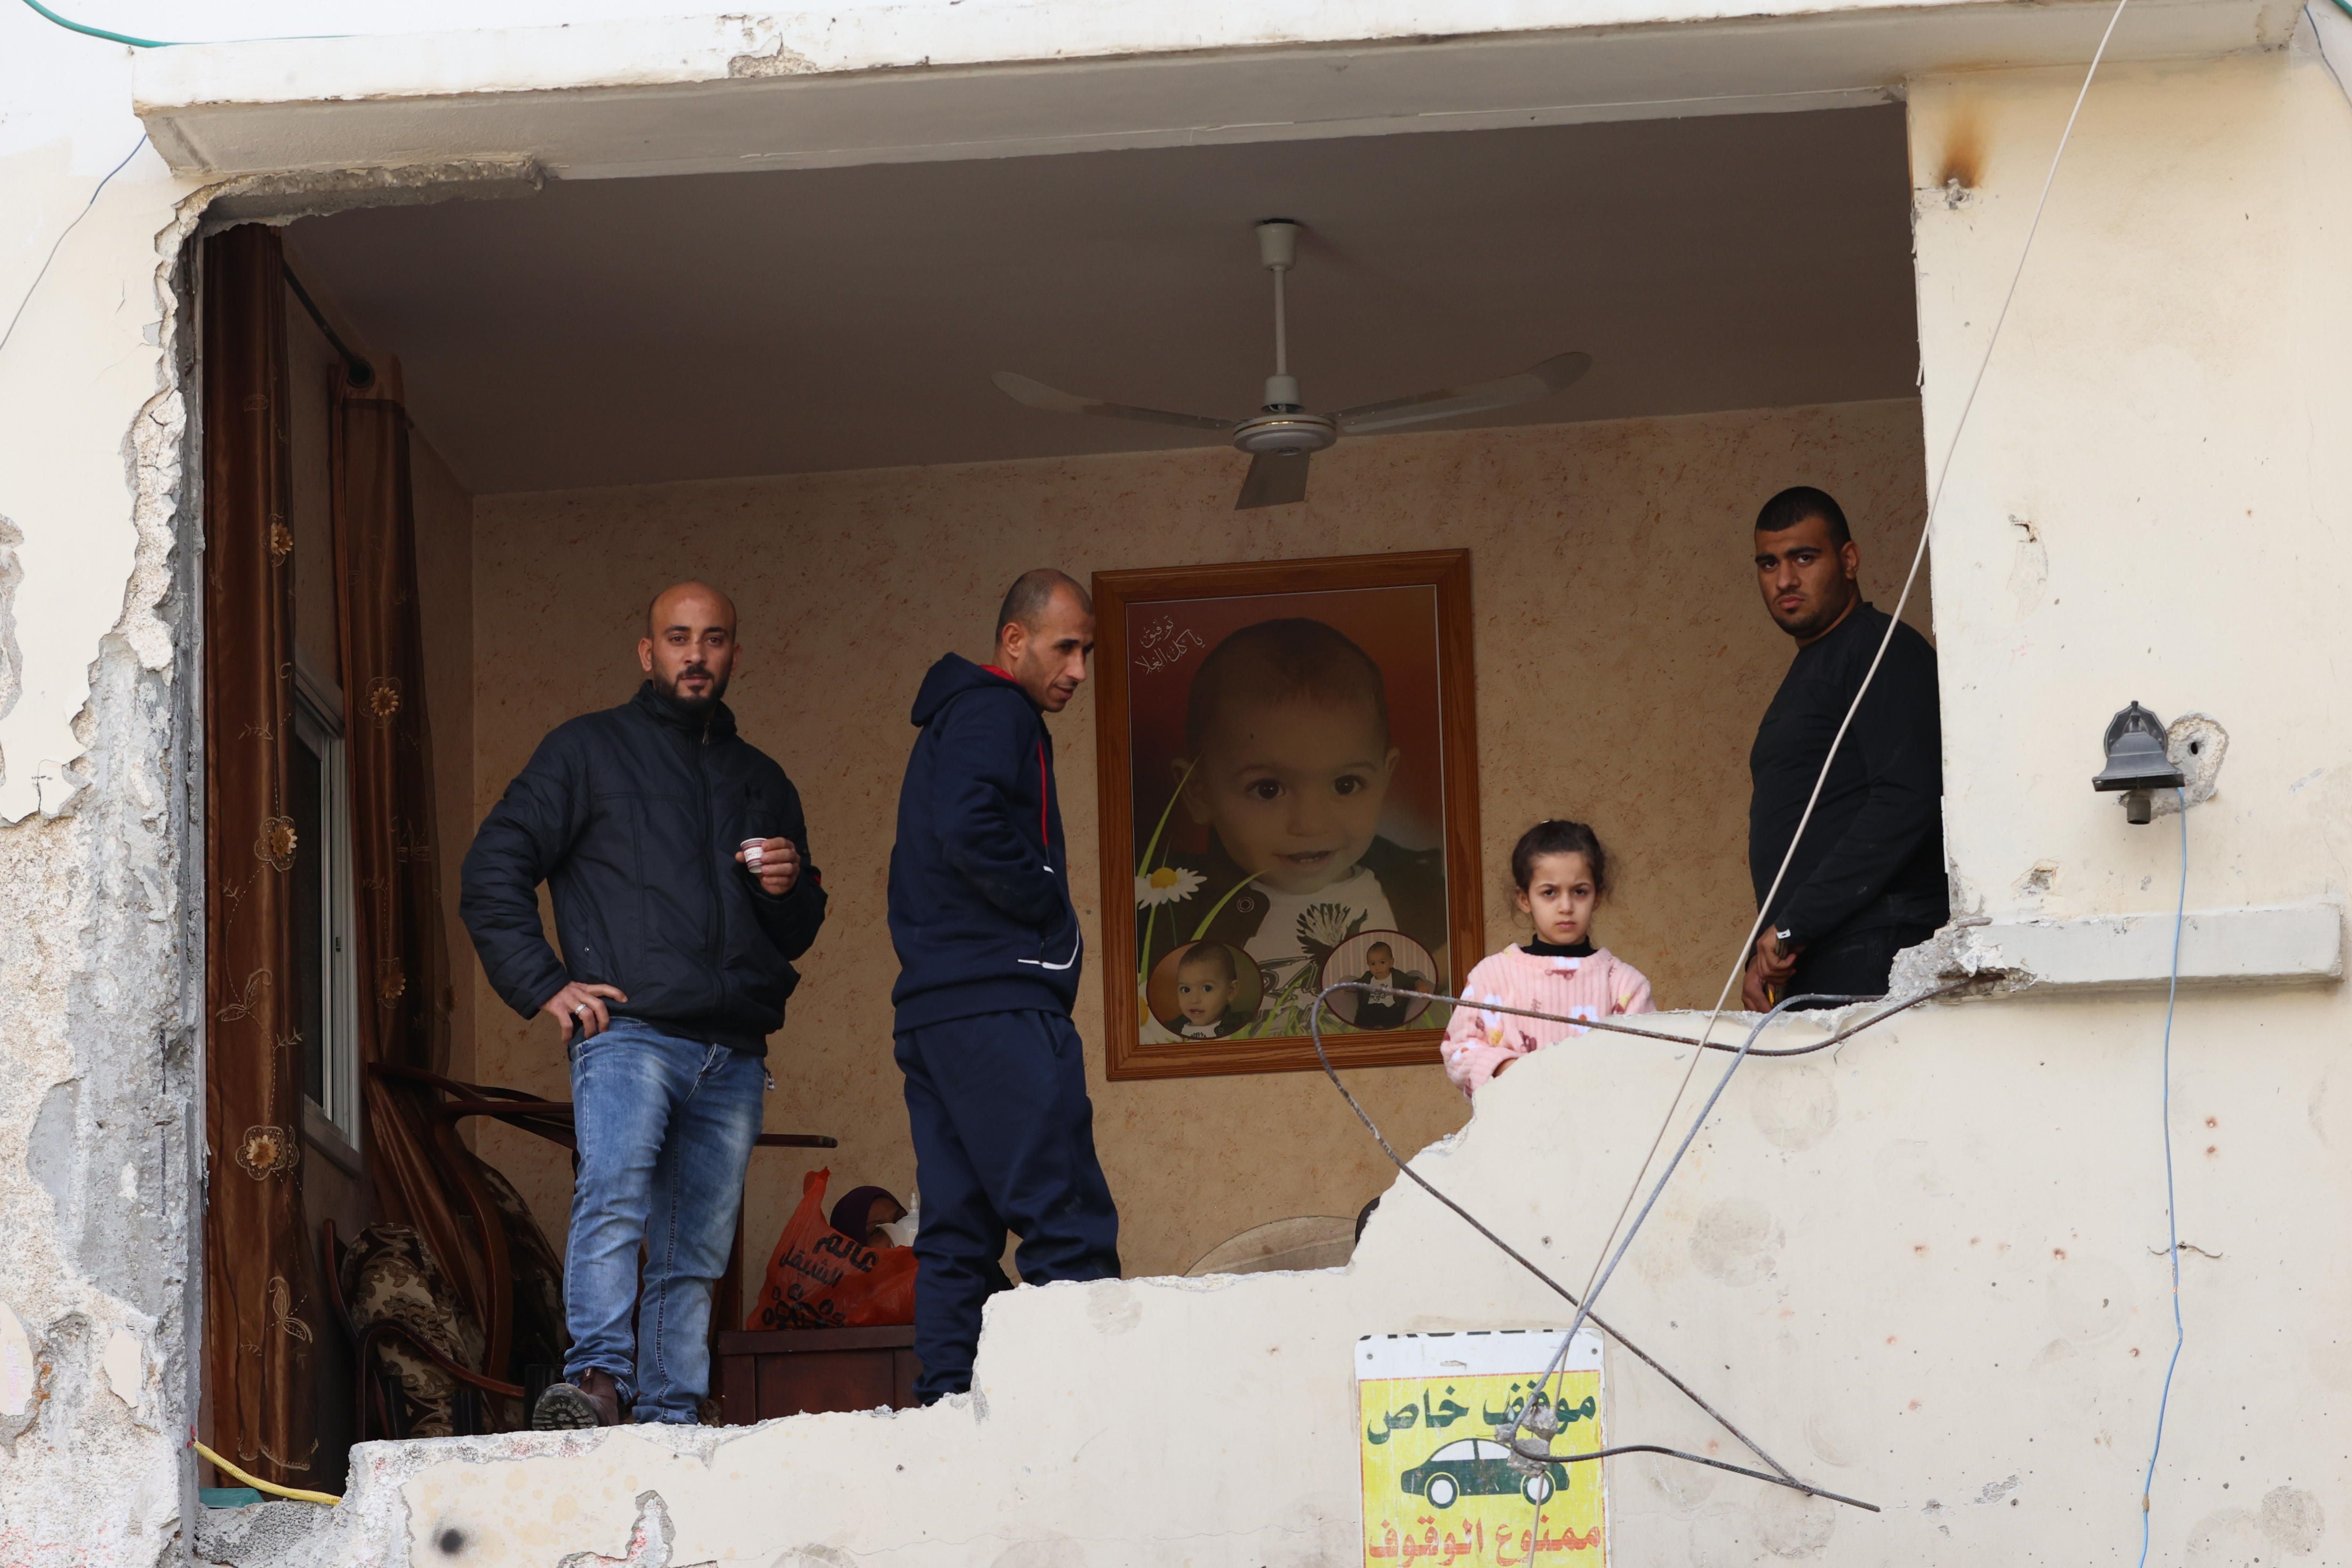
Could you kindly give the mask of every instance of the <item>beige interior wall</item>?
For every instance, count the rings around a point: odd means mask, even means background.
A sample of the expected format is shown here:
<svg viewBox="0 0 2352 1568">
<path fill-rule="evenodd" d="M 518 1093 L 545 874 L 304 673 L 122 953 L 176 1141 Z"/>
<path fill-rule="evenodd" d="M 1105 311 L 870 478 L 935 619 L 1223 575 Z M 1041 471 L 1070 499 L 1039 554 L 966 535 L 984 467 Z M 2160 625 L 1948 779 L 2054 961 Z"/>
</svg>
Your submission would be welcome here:
<svg viewBox="0 0 2352 1568">
<path fill-rule="evenodd" d="M 913 690 L 942 650 L 985 657 L 996 599 L 1012 574 L 1040 563 L 1072 571 L 1455 547 L 1473 552 L 1488 947 L 1511 940 L 1507 849 L 1528 822 L 1557 814 L 1591 820 L 1612 852 L 1620 889 L 1597 921 L 1601 940 L 1652 976 L 1663 1005 L 1709 1004 L 1753 908 L 1744 864 L 1747 748 L 1791 650 L 1758 603 L 1748 557 L 1755 507 L 1785 483 L 1815 482 L 1840 495 L 1855 524 L 1872 593 L 1890 602 L 1925 506 L 1917 405 L 1906 401 L 1360 440 L 1318 458 L 1311 501 L 1275 511 L 1233 511 L 1240 460 L 1209 450 L 493 497 L 476 502 L 476 813 L 488 808 L 546 731 L 572 714 L 624 700 L 635 687 L 637 618 L 652 591 L 683 575 L 716 580 L 740 601 L 745 657 L 730 698 L 747 736 L 782 762 L 803 794 L 832 908 L 773 1052 L 768 1128 L 835 1134 L 834 1192 L 870 1180 L 903 1192 L 914 1174 L 891 1047 L 885 879 Z M 1076 1016 L 1093 1065 L 1098 1143 L 1121 1208 L 1129 1273 L 1176 1272 L 1243 1227 L 1291 1215 L 1352 1215 L 1392 1173 L 1328 1084 L 1313 1073 L 1104 1083 L 1099 966 L 1088 970 Z M 1085 693 L 1054 725 L 1081 917 L 1099 930 L 1093 705 Z M 1399 1147 L 1410 1150 L 1460 1125 L 1467 1110 L 1434 1066 L 1356 1072 L 1357 1090 Z M 564 1097 L 563 1058 L 548 1025 L 526 1026 L 484 988 L 478 995 L 482 1079 Z M 493 1127 L 482 1143 L 558 1234 L 569 1198 L 568 1164 L 549 1145 Z M 772 1242 L 798 1191 L 802 1155 L 756 1155 L 749 1224 L 755 1248 Z"/>
</svg>

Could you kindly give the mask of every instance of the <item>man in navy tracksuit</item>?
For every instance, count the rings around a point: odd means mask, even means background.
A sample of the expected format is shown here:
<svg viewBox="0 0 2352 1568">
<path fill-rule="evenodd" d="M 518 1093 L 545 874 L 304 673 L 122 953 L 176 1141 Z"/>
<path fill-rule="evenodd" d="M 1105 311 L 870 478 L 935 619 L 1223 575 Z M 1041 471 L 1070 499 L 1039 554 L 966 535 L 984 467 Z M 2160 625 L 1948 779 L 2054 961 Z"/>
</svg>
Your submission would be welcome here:
<svg viewBox="0 0 2352 1568">
<path fill-rule="evenodd" d="M 1080 974 L 1082 939 L 1068 889 L 1067 860 L 1045 713 L 1062 711 L 1085 679 L 1095 634 L 1091 603 L 1081 586 L 1059 571 L 1037 570 L 1022 576 L 1004 598 L 991 666 L 947 654 L 928 671 L 910 716 L 919 730 L 903 783 L 888 888 L 889 925 L 902 971 L 894 990 L 896 1058 L 903 1072 L 920 1191 L 915 1350 L 923 1368 L 915 1391 L 924 1403 L 969 1389 L 985 1298 L 1009 1286 L 999 1266 L 1008 1229 L 1021 1238 L 1015 1262 L 1028 1283 L 1118 1278 L 1117 1214 L 1095 1151 L 1081 1044 L 1069 1015 Z"/>
</svg>

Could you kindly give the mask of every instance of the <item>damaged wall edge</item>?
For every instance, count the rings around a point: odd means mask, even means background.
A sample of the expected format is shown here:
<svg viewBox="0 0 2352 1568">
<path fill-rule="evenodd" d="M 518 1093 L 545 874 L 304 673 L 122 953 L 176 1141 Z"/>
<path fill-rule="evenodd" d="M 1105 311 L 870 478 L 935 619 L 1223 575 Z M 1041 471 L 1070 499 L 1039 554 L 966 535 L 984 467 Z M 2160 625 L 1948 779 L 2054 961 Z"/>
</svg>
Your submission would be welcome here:
<svg viewBox="0 0 2352 1568">
<path fill-rule="evenodd" d="M 1904 955 L 1896 988 L 1907 974 L 1940 979 L 2000 977 L 2009 983 L 2002 989 L 2056 989 L 2084 992 L 2163 990 L 2170 976 L 2174 916 L 2165 911 L 2056 920 L 1992 921 L 1957 926 Z M 2343 979 L 2343 910 L 2333 900 L 2284 905 L 2189 911 L 2181 927 L 2179 982 L 2183 987 L 2267 987 L 2331 984 Z"/>
<path fill-rule="evenodd" d="M 250 222 L 285 223 L 298 217 L 320 216 L 364 207 L 422 205 L 456 200 L 509 200 L 537 195 L 544 186 L 544 173 L 535 160 L 526 157 L 494 157 L 250 175 L 211 186 L 204 194 L 203 231 L 208 233 Z"/>
</svg>

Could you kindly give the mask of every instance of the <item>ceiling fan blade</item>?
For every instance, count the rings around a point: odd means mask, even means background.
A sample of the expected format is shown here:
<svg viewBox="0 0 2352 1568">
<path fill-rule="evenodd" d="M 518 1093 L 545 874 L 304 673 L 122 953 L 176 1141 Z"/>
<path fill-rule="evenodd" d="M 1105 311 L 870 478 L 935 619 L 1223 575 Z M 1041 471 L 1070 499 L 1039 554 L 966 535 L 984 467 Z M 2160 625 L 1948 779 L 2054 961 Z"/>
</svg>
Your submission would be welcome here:
<svg viewBox="0 0 2352 1568">
<path fill-rule="evenodd" d="M 1463 387 L 1441 389 L 1348 408 L 1330 416 L 1346 434 L 1365 434 L 1530 402 L 1562 391 L 1591 368 L 1591 356 L 1579 351 L 1551 357 L 1517 374 Z"/>
<path fill-rule="evenodd" d="M 1305 500 L 1310 453 L 1263 452 L 1254 456 L 1234 510 L 1245 510 L 1296 503 Z"/>
<path fill-rule="evenodd" d="M 1009 397 L 1030 407 L 1050 412 L 1118 418 L 1223 433 L 1232 431 L 1234 422 L 1212 417 L 1133 406 L 1066 393 L 1014 373 L 1000 371 L 992 376 L 993 384 Z"/>
</svg>

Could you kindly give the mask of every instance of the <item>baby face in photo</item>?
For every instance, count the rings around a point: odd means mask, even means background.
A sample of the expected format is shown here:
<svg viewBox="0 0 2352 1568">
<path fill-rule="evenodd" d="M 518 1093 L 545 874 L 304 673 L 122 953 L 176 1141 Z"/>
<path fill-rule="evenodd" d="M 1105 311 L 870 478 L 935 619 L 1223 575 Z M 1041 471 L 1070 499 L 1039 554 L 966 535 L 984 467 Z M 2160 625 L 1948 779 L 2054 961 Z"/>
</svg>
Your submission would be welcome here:
<svg viewBox="0 0 2352 1568">
<path fill-rule="evenodd" d="M 1376 981 L 1386 982 L 1391 978 L 1393 964 L 1392 950 L 1385 943 L 1375 943 L 1367 953 L 1367 969 Z"/>
<path fill-rule="evenodd" d="M 1231 952 L 1217 943 L 1197 943 L 1180 962 L 1177 973 L 1177 1004 L 1186 1022 L 1194 1026 L 1214 1026 L 1234 1004 L 1238 984 Z"/>
<path fill-rule="evenodd" d="M 1290 894 L 1311 894 L 1350 875 L 1375 836 L 1400 754 L 1391 745 L 1381 670 L 1351 640 L 1322 622 L 1295 620 L 1263 623 L 1234 634 L 1218 646 L 1196 676 L 1188 728 L 1196 757 L 1183 794 L 1193 820 L 1207 824 L 1234 863 L 1269 889 Z"/>
</svg>

